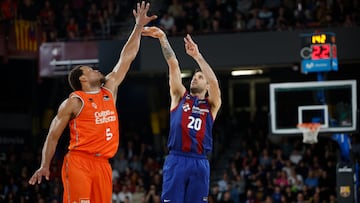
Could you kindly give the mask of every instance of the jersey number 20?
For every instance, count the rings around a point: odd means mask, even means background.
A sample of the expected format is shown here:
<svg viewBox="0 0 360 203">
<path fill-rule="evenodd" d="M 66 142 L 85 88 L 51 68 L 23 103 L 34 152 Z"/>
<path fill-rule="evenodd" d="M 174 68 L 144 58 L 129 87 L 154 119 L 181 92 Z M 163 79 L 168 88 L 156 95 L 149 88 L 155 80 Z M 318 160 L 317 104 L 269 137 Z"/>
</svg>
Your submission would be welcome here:
<svg viewBox="0 0 360 203">
<path fill-rule="evenodd" d="M 196 118 L 192 116 L 189 116 L 189 120 L 190 122 L 188 124 L 188 128 L 191 129 L 200 130 L 202 122 L 203 121 L 199 118 Z"/>
</svg>

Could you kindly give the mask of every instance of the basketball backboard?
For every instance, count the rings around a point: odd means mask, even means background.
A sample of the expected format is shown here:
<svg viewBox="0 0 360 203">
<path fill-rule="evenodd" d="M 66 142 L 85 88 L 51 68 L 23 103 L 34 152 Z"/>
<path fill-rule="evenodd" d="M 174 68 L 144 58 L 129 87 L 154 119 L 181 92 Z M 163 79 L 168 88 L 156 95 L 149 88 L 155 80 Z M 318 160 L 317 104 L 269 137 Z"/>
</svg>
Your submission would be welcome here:
<svg viewBox="0 0 360 203">
<path fill-rule="evenodd" d="M 356 80 L 337 80 L 333 81 L 314 81 L 302 82 L 274 83 L 270 84 L 270 134 L 274 135 L 279 134 L 296 134 L 303 133 L 297 128 L 297 124 L 302 123 L 316 122 L 321 124 L 319 133 L 348 133 L 357 131 L 357 87 Z"/>
</svg>

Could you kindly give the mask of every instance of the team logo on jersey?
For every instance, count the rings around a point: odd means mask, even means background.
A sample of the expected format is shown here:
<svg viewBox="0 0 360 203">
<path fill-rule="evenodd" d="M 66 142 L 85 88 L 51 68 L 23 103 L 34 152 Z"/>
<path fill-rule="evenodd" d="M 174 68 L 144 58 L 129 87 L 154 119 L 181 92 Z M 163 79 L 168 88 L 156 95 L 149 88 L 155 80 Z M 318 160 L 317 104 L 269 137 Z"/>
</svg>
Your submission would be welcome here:
<svg viewBox="0 0 360 203">
<path fill-rule="evenodd" d="M 89 97 L 89 101 L 90 101 L 93 108 L 96 109 L 97 109 L 97 105 L 96 104 L 91 97 L 90 99 Z"/>
<path fill-rule="evenodd" d="M 184 103 L 182 107 L 184 112 L 186 112 L 190 110 L 191 108 L 189 104 L 190 103 Z"/>
<path fill-rule="evenodd" d="M 95 115 L 95 123 L 98 124 L 102 124 L 116 121 L 117 118 L 116 115 L 115 111 L 107 110 L 103 111 L 95 112 L 94 117 Z"/>
<path fill-rule="evenodd" d="M 209 110 L 207 109 L 202 109 L 198 107 L 194 106 L 192 110 L 192 113 L 203 115 L 206 113 L 209 113 Z"/>
<path fill-rule="evenodd" d="M 107 95 L 104 95 L 103 100 L 105 101 L 109 101 L 110 99 L 111 98 Z"/>
<path fill-rule="evenodd" d="M 340 186 L 340 192 L 339 192 L 341 196 L 345 198 L 350 196 L 351 192 L 350 186 Z"/>
</svg>

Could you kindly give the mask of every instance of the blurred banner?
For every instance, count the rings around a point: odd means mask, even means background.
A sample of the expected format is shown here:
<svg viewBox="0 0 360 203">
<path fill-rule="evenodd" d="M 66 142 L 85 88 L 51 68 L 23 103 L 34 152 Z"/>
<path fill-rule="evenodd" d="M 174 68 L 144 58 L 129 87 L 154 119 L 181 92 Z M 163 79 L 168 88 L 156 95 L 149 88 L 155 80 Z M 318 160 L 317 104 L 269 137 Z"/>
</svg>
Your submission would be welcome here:
<svg viewBox="0 0 360 203">
<path fill-rule="evenodd" d="M 36 39 L 37 31 L 37 26 L 36 22 L 29 21 L 23 20 L 15 20 L 14 25 L 15 32 L 16 50 L 21 51 L 25 51 L 36 52 L 38 49 L 38 43 Z"/>
<path fill-rule="evenodd" d="M 98 42 L 94 41 L 89 42 L 62 42 L 42 43 L 39 49 L 39 77 L 54 77 L 58 76 L 67 75 L 73 66 L 81 64 L 86 65 L 97 66 L 99 62 L 98 55 Z"/>
<path fill-rule="evenodd" d="M 42 34 L 41 27 L 38 23 L 34 21 L 18 20 L 13 20 L 6 28 L 8 32 L 8 36 L 3 36 L 9 40 L 5 41 L 5 51 L 8 56 L 12 58 L 25 58 L 38 59 L 38 52 L 39 46 L 42 41 Z"/>
</svg>

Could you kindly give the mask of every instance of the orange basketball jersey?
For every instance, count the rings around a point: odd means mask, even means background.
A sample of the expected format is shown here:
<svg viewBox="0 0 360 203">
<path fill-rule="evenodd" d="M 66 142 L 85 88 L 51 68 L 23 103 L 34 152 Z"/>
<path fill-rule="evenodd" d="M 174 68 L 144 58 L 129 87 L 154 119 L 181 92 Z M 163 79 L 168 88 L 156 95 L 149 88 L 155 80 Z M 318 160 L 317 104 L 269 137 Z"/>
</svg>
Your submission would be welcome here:
<svg viewBox="0 0 360 203">
<path fill-rule="evenodd" d="M 100 156 L 104 158 L 112 158 L 117 151 L 119 143 L 119 125 L 115 102 L 112 94 L 108 89 L 102 88 L 99 92 L 93 93 L 88 93 L 81 91 L 76 91 L 70 94 L 70 97 L 78 97 L 83 103 L 82 108 L 77 116 L 69 122 L 70 132 L 70 141 L 69 150 L 73 150 L 80 151 L 97 156 Z"/>
</svg>

